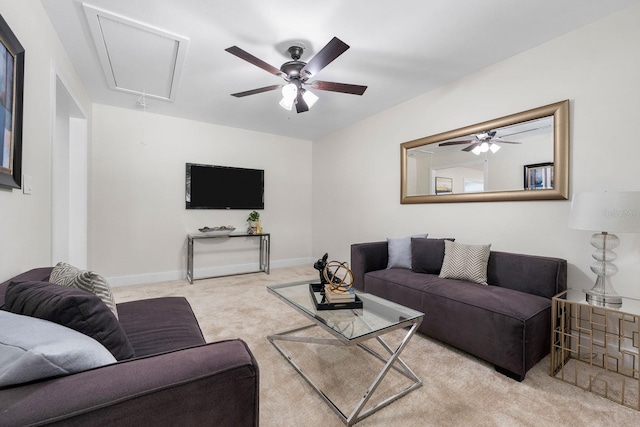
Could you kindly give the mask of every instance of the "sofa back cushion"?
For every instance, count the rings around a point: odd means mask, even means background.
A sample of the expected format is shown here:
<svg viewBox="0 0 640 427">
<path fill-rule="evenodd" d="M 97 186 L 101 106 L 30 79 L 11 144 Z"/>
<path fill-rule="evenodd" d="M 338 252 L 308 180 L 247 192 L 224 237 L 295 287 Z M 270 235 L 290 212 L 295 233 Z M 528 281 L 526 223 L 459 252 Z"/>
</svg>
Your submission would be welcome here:
<svg viewBox="0 0 640 427">
<path fill-rule="evenodd" d="M 567 262 L 563 259 L 520 254 L 492 251 L 489 258 L 487 269 L 488 284 L 508 288 L 544 297 L 549 298 L 567 289 Z"/>
<path fill-rule="evenodd" d="M 124 360 L 134 357 L 134 352 L 123 329 L 113 314 L 100 298 L 88 292 L 75 288 L 66 287 L 46 282 L 28 281 L 30 282 L 13 282 L 8 286 L 5 297 L 5 309 L 11 312 L 43 319 L 71 328 L 88 336 L 99 342 L 110 351 L 117 360 Z"/>
</svg>

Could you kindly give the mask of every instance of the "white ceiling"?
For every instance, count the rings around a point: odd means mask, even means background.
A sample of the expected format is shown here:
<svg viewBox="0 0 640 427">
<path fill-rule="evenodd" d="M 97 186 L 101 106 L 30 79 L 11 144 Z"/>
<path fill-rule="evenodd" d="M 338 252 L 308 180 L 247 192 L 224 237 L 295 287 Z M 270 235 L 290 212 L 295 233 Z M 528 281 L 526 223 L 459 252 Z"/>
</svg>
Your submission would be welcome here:
<svg viewBox="0 0 640 427">
<path fill-rule="evenodd" d="M 167 74 L 165 66 L 144 66 L 136 61 L 155 50 L 149 34 L 171 34 L 184 41 L 187 47 L 183 62 L 177 59 L 178 77 L 169 101 L 146 97 L 148 112 L 310 140 L 318 138 L 615 12 L 640 2 L 636 0 L 393 0 L 328 0 L 312 2 L 232 0 L 227 2 L 208 0 L 88 0 L 83 2 L 123 19 L 109 26 L 126 30 L 113 37 L 113 53 L 125 49 L 117 71 L 133 93 L 115 89 L 103 70 L 88 18 L 81 0 L 40 0 L 94 103 L 136 109 L 141 92 L 161 81 Z M 363 97 L 315 90 L 320 99 L 309 112 L 298 114 L 284 110 L 278 104 L 281 96 L 278 90 L 240 98 L 231 97 L 232 93 L 283 83 L 281 79 L 224 51 L 234 44 L 277 68 L 290 59 L 285 50 L 295 41 L 301 41 L 308 47 L 301 59 L 306 62 L 326 44 L 334 35 L 352 47 L 316 75 L 316 79 L 369 86 Z M 158 43 L 160 52 L 172 51 L 171 44 Z M 129 39 L 121 34 L 143 35 Z M 481 107 L 482 100 L 469 100 Z M 131 66 L 127 68 L 127 58 L 132 58 Z M 140 28 L 147 29 L 149 33 L 139 33 Z M 166 57 L 158 63 L 166 65 Z"/>
</svg>

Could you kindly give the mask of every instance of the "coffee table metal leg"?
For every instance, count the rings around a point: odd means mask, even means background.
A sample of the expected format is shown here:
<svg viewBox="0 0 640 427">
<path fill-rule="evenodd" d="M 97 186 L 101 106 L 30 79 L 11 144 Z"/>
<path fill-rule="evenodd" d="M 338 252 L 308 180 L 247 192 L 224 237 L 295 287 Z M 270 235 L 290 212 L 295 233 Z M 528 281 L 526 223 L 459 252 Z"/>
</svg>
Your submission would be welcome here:
<svg viewBox="0 0 640 427">
<path fill-rule="evenodd" d="M 297 336 L 290 336 L 290 334 L 317 326 L 319 325 L 313 324 L 291 329 L 274 334 L 267 337 L 272 344 L 339 417 L 346 425 L 351 426 L 396 400 L 421 386 L 422 382 L 399 356 L 415 333 L 419 324 L 415 322 L 394 351 L 381 337 L 375 337 L 390 354 L 388 359 L 361 343 L 357 345 L 386 363 L 364 394 L 360 401 L 347 417 L 330 399 L 295 362 L 292 358 L 276 341 L 283 341 L 343 346 L 347 344 L 337 339 Z M 363 409 L 379 385 L 392 367 L 406 377 L 413 381 L 411 385 L 403 390 L 385 399 L 363 412 Z M 403 369 L 394 365 L 397 361 Z"/>
</svg>

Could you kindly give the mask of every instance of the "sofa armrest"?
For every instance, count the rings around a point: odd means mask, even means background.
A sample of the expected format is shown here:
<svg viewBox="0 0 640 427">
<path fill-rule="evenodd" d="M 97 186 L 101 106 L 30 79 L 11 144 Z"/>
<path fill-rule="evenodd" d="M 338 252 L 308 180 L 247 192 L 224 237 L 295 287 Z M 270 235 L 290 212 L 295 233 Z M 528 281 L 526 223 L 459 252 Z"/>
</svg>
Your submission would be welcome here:
<svg viewBox="0 0 640 427">
<path fill-rule="evenodd" d="M 351 267 L 354 277 L 354 281 L 353 286 L 357 289 L 364 290 L 364 274 L 370 271 L 382 270 L 386 268 L 388 263 L 388 245 L 386 241 L 377 242 L 361 243 L 351 245 Z"/>
<path fill-rule="evenodd" d="M 188 425 L 258 426 L 259 390 L 259 374 L 257 362 L 244 342 L 237 339 L 217 342 L 147 357 L 125 361 L 84 372 L 45 381 L 0 390 L 0 426 L 43 424 L 86 426 L 105 425 Z"/>
</svg>

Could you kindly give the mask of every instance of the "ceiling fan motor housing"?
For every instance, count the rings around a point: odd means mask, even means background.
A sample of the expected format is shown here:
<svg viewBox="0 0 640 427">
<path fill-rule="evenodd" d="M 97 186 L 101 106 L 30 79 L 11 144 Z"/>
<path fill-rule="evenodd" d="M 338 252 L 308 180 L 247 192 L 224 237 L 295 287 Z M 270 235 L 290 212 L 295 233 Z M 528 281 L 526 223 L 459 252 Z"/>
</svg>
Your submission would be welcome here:
<svg viewBox="0 0 640 427">
<path fill-rule="evenodd" d="M 304 62 L 295 60 L 284 63 L 281 67 L 280 70 L 284 73 L 291 79 L 299 79 L 301 69 L 307 64 Z"/>
</svg>

